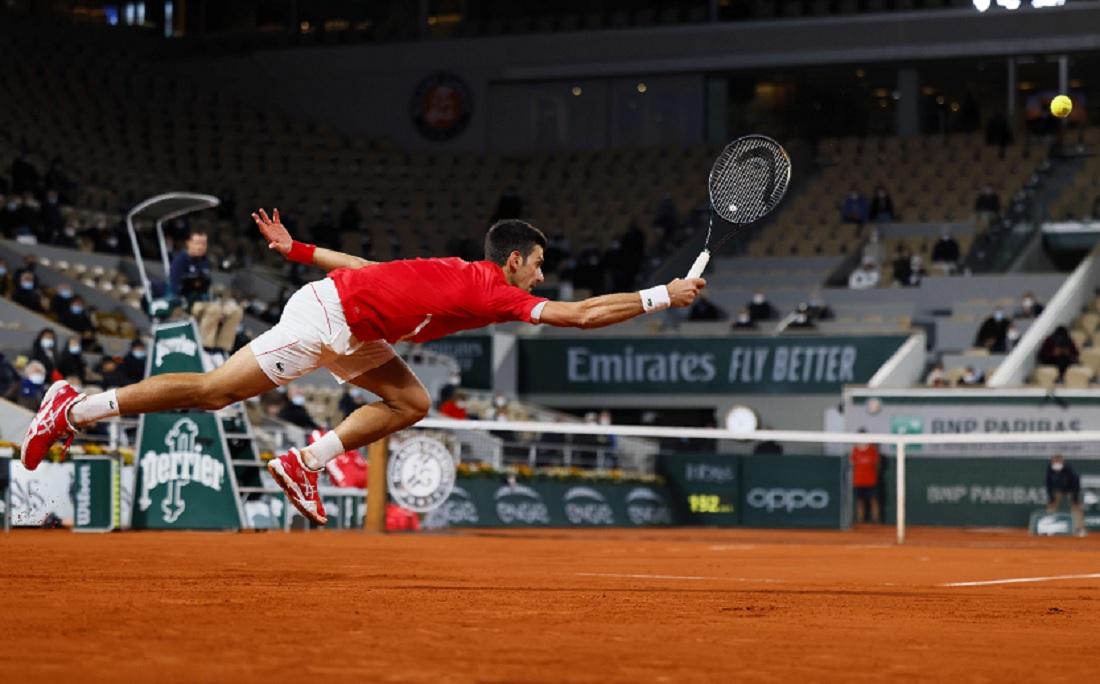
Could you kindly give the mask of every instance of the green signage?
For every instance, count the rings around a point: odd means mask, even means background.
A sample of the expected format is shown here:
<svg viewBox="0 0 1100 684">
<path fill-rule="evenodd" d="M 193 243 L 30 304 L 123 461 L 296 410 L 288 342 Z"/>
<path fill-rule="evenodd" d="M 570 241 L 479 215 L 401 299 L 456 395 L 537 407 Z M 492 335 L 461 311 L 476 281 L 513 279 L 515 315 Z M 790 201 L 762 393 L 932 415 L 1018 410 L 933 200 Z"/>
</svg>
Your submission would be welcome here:
<svg viewBox="0 0 1100 684">
<path fill-rule="evenodd" d="M 848 463 L 846 458 L 816 456 L 759 455 L 742 458 L 743 491 L 742 522 L 746 527 L 814 528 L 847 529 L 852 521 L 852 491 L 847 471 Z"/>
<path fill-rule="evenodd" d="M 573 338 L 519 339 L 519 390 L 526 394 L 633 394 L 647 392 L 691 394 L 779 394 L 838 393 L 843 385 L 866 383 L 908 337 L 892 335 L 871 337 L 814 336 L 769 337 Z"/>
<path fill-rule="evenodd" d="M 198 336 L 193 319 L 158 325 L 153 333 L 152 352 L 149 356 L 147 375 L 157 375 L 178 372 L 203 372 L 204 368 Z"/>
<path fill-rule="evenodd" d="M 679 520 L 684 524 L 699 525 L 734 526 L 740 524 L 740 457 L 734 455 L 700 454 L 659 454 L 657 464 L 658 471 L 666 479 L 672 504 Z"/>
<path fill-rule="evenodd" d="M 487 390 L 492 389 L 493 369 L 493 344 L 491 335 L 454 335 L 422 344 L 426 349 L 453 357 L 458 361 L 462 376 L 462 387 Z"/>
<path fill-rule="evenodd" d="M 1033 512 L 1044 511 L 1047 501 L 1045 477 L 1048 460 L 1044 458 L 994 457 L 970 458 L 921 456 L 906 460 L 907 478 L 906 521 L 914 525 L 1028 527 Z M 896 478 L 892 475 L 883 478 L 886 506 L 885 513 L 888 520 L 896 519 Z M 1086 475 L 1100 475 L 1100 463 L 1076 460 L 1073 464 L 1084 481 Z M 1082 498 L 1087 514 L 1094 509 L 1096 497 L 1083 487 Z M 888 457 L 883 460 L 891 473 L 895 473 L 894 459 Z"/>
<path fill-rule="evenodd" d="M 73 495 L 74 507 L 73 530 L 83 532 L 104 532 L 119 529 L 121 517 L 120 504 L 121 500 L 120 471 L 116 458 L 105 456 L 78 456 L 73 458 L 74 468 Z"/>
<path fill-rule="evenodd" d="M 668 502 L 670 496 L 663 486 L 643 484 L 569 483 L 539 481 L 511 484 L 493 479 L 460 478 L 446 503 L 428 514 L 427 524 L 467 527 L 630 527 L 666 526 L 674 523 L 674 514 Z"/>
<path fill-rule="evenodd" d="M 240 529 L 243 525 L 234 475 L 226 457 L 226 447 L 216 415 L 211 413 L 161 413 L 143 415 L 139 432 L 139 451 L 135 458 L 134 506 L 131 525 L 135 529 Z"/>
</svg>

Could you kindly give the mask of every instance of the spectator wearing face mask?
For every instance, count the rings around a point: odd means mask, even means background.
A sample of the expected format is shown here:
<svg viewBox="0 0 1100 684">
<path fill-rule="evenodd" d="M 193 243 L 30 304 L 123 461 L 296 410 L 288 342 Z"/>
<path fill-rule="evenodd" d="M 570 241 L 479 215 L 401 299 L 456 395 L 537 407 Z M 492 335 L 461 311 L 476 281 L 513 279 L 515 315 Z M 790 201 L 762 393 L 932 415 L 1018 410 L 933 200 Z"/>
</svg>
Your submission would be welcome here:
<svg viewBox="0 0 1100 684">
<path fill-rule="evenodd" d="M 44 328 L 38 335 L 32 344 L 30 358 L 41 363 L 48 379 L 52 379 L 57 365 L 58 357 L 56 346 L 56 334 L 53 328 Z M 55 379 L 61 379 L 60 375 Z"/>
<path fill-rule="evenodd" d="M 40 361 L 30 361 L 24 371 L 24 375 L 19 387 L 17 402 L 22 407 L 34 410 L 40 405 L 46 390 L 48 377 L 47 370 Z"/>
<path fill-rule="evenodd" d="M 1063 379 L 1066 369 L 1077 362 L 1079 357 L 1079 351 L 1065 325 L 1057 327 L 1043 342 L 1038 353 L 1039 363 L 1057 366 L 1059 373 L 1059 380 Z"/>
<path fill-rule="evenodd" d="M 440 407 L 452 398 L 459 388 L 461 383 L 461 374 L 453 371 L 450 375 L 446 383 L 440 387 L 438 402 Z"/>
<path fill-rule="evenodd" d="M 29 272 L 24 271 L 20 275 L 18 280 L 19 286 L 13 295 L 12 300 L 17 304 L 31 311 L 42 314 L 47 313 L 42 304 L 43 294 L 37 289 L 35 275 Z"/>
<path fill-rule="evenodd" d="M 66 310 L 61 313 L 59 317 L 59 322 L 64 326 L 80 334 L 90 331 L 94 332 L 95 328 L 93 323 L 87 311 L 83 297 L 78 295 L 72 297 Z"/>
<path fill-rule="evenodd" d="M 132 384 L 144 379 L 146 370 L 147 360 L 146 362 L 147 352 L 144 342 L 138 340 L 133 342 L 129 351 L 122 359 L 120 365 L 120 369 L 125 380 L 125 384 Z"/>
<path fill-rule="evenodd" d="M 46 194 L 45 200 L 40 209 L 38 238 L 40 243 L 51 243 L 55 235 L 60 235 L 63 231 L 65 223 L 61 213 L 59 195 L 56 190 L 49 190 Z"/>
<path fill-rule="evenodd" d="M 279 410 L 278 417 L 283 420 L 299 427 L 309 430 L 321 429 L 322 426 L 315 421 L 306 408 L 306 394 L 300 387 L 290 387 L 286 395 L 287 400 L 283 407 Z"/>
<path fill-rule="evenodd" d="M 797 308 L 792 319 L 787 327 L 791 329 L 813 329 L 816 327 L 809 315 L 809 306 L 805 303 L 800 303 Z"/>
<path fill-rule="evenodd" d="M 1009 322 L 1002 307 L 997 306 L 992 315 L 984 320 L 980 327 L 975 340 L 975 347 L 983 347 L 994 353 L 1005 353 L 1007 339 L 1006 335 Z"/>
<path fill-rule="evenodd" d="M 121 364 L 116 358 L 109 356 L 104 356 L 95 370 L 100 377 L 100 384 L 106 389 L 113 389 L 122 387 L 133 383 L 126 376 L 122 369 Z"/>
<path fill-rule="evenodd" d="M 60 319 L 69 310 L 74 294 L 71 284 L 64 282 L 58 286 L 56 293 L 51 299 L 49 305 L 49 311 Z"/>
<path fill-rule="evenodd" d="M 0 259 L 0 296 L 7 297 L 11 297 L 14 289 L 14 283 L 9 271 L 6 260 Z"/>
<path fill-rule="evenodd" d="M 734 320 L 732 327 L 734 329 L 742 329 L 755 330 L 757 326 L 753 320 L 750 311 L 749 307 L 742 307 Z"/>
<path fill-rule="evenodd" d="M 70 337 L 65 348 L 58 357 L 57 370 L 64 378 L 76 377 L 81 387 L 87 382 L 87 369 L 80 340 L 78 337 Z"/>
<path fill-rule="evenodd" d="M 19 200 L 17 196 L 10 196 L 0 211 L 0 233 L 7 239 L 13 239 L 19 231 L 22 225 L 22 214 Z"/>
<path fill-rule="evenodd" d="M 452 397 L 441 405 L 439 409 L 440 414 L 453 419 L 461 420 L 465 420 L 469 418 L 467 407 L 467 397 L 465 391 L 459 390 L 454 393 Z"/>
<path fill-rule="evenodd" d="M 835 313 L 822 298 L 820 292 L 814 290 L 811 294 L 808 304 L 808 313 L 811 321 L 826 320 L 830 320 L 835 317 Z"/>
<path fill-rule="evenodd" d="M 94 330 L 86 330 L 81 332 L 81 339 L 82 345 L 86 353 L 103 354 L 103 349 L 97 338 Z"/>
<path fill-rule="evenodd" d="M 966 366 L 963 373 L 959 379 L 958 384 L 961 386 L 979 386 L 984 384 L 985 378 L 984 373 L 979 369 L 971 365 L 972 366 Z"/>
<path fill-rule="evenodd" d="M 775 315 L 775 311 L 771 304 L 768 302 L 763 290 L 757 288 L 750 302 L 747 306 L 751 319 L 753 323 L 773 318 Z"/>
<path fill-rule="evenodd" d="M 1033 292 L 1028 291 L 1023 294 L 1021 301 L 1021 308 L 1019 312 L 1019 317 L 1028 319 L 1037 317 L 1044 311 L 1044 306 L 1035 296 Z"/>
</svg>

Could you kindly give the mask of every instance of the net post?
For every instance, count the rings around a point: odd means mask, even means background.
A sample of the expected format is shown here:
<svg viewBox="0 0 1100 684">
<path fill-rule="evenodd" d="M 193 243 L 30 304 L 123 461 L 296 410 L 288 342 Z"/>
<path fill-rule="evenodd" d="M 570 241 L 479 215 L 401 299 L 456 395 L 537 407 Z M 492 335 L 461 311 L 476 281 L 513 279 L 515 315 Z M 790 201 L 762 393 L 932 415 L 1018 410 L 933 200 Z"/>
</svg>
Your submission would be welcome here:
<svg viewBox="0 0 1100 684">
<path fill-rule="evenodd" d="M 896 502 L 897 544 L 904 544 L 906 524 L 905 520 L 906 502 L 906 444 L 905 440 L 899 440 L 896 445 L 896 465 L 897 471 Z"/>
<path fill-rule="evenodd" d="M 385 512 L 387 500 L 387 483 L 388 439 L 384 438 L 371 443 L 368 447 L 368 474 L 367 509 L 364 524 L 364 531 L 370 533 L 383 533 L 385 529 Z M 372 491 L 379 495 L 371 496 Z"/>
</svg>

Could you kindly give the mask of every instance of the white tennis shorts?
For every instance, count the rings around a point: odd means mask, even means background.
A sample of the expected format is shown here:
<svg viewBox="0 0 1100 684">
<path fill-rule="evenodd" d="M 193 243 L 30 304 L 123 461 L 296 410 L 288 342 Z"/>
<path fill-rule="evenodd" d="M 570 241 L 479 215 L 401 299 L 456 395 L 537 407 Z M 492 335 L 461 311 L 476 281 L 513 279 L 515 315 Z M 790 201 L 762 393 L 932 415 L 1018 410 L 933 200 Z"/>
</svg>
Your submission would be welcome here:
<svg viewBox="0 0 1100 684">
<path fill-rule="evenodd" d="M 328 369 L 339 382 L 344 383 L 387 362 L 397 355 L 385 340 L 360 341 L 350 332 L 334 282 L 329 278 L 305 284 L 292 295 L 284 309 L 278 324 L 252 341 L 250 347 L 264 372 L 276 385 L 281 386 L 320 367 Z"/>
</svg>

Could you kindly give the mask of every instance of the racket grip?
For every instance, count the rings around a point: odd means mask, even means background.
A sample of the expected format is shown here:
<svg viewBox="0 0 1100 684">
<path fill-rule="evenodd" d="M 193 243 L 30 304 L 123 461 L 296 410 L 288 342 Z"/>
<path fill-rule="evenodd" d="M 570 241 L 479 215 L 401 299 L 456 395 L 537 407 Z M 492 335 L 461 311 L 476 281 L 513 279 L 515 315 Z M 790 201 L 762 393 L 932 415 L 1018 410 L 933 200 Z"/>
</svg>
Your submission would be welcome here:
<svg viewBox="0 0 1100 684">
<path fill-rule="evenodd" d="M 709 262 L 711 256 L 709 250 L 703 250 L 699 255 L 691 267 L 686 277 L 689 279 L 699 278 Z"/>
</svg>

